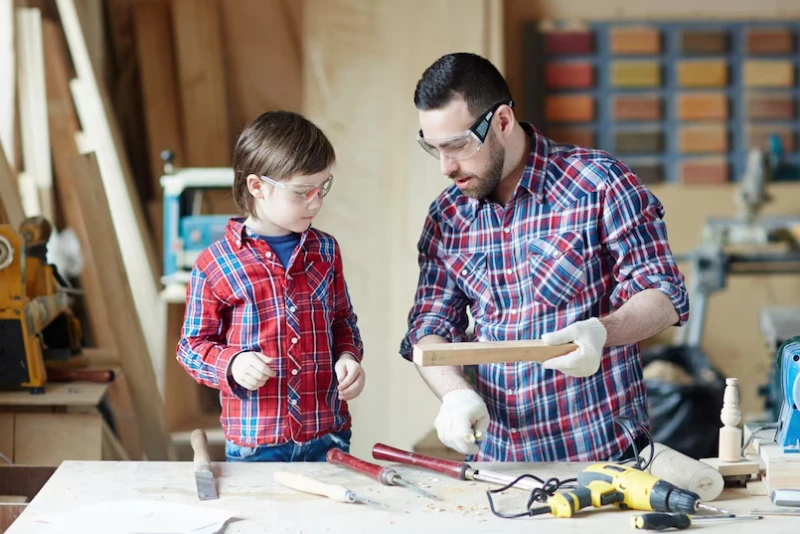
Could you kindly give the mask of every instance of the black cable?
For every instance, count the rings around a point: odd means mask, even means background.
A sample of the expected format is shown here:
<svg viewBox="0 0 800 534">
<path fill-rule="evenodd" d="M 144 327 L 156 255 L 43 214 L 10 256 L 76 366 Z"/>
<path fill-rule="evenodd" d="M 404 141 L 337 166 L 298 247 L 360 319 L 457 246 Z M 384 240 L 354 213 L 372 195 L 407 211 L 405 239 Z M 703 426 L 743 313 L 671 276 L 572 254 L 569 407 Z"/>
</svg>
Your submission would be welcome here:
<svg viewBox="0 0 800 534">
<path fill-rule="evenodd" d="M 634 459 L 639 469 L 645 472 L 651 465 L 655 455 L 654 443 L 651 435 L 645 426 L 641 422 L 634 419 L 622 416 L 618 416 L 614 420 L 615 423 L 619 421 L 629 422 L 638 427 L 642 431 L 650 445 L 650 456 L 647 462 L 643 465 L 641 465 L 641 460 L 639 456 L 638 446 L 636 445 L 636 441 L 632 431 L 626 426 L 618 422 L 623 429 L 628 437 L 631 439 L 634 451 L 635 457 Z"/>
<path fill-rule="evenodd" d="M 535 502 L 544 503 L 560 489 L 575 488 L 569 484 L 577 482 L 576 478 L 560 480 L 555 477 L 545 480 L 531 474 L 523 474 L 508 484 L 502 487 L 486 491 L 492 513 L 496 516 L 501 518 L 510 519 L 522 517 L 528 517 L 545 513 L 550 511 L 549 507 L 544 506 L 532 509 L 531 507 Z M 493 501 L 492 494 L 502 492 L 514 486 L 521 480 L 526 478 L 530 478 L 542 484 L 542 488 L 534 488 L 528 501 L 526 511 L 521 513 L 507 514 L 501 513 L 496 510 Z"/>
</svg>

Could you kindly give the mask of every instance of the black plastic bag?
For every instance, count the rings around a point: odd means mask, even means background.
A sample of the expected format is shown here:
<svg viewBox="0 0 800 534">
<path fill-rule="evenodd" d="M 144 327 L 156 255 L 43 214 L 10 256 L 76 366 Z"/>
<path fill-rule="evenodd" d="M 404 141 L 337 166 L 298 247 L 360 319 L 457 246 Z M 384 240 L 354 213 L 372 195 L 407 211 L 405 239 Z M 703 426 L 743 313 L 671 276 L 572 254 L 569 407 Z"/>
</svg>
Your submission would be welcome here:
<svg viewBox="0 0 800 534">
<path fill-rule="evenodd" d="M 659 346 L 643 350 L 642 354 L 649 409 L 652 439 L 695 459 L 717 457 L 720 422 L 720 412 L 723 402 L 725 380 L 721 373 L 712 366 L 706 356 L 698 346 Z M 657 366 L 672 373 L 656 372 Z"/>
</svg>

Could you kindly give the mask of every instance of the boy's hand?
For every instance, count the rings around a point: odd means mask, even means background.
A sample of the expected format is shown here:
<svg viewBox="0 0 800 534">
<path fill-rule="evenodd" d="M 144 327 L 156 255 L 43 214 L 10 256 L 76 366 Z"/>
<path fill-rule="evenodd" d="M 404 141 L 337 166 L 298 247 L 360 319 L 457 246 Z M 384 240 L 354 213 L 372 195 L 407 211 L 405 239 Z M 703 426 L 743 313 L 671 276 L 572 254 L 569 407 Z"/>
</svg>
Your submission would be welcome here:
<svg viewBox="0 0 800 534">
<path fill-rule="evenodd" d="M 365 372 L 363 368 L 352 355 L 345 353 L 340 356 L 337 361 L 334 368 L 339 384 L 338 388 L 340 400 L 347 401 L 354 399 L 360 394 L 364 386 L 365 380 Z"/>
<path fill-rule="evenodd" d="M 273 360 L 261 353 L 252 351 L 241 353 L 235 356 L 231 364 L 231 375 L 238 384 L 249 390 L 256 390 L 264 385 L 270 377 L 275 377 L 276 373 L 269 365 Z"/>
</svg>

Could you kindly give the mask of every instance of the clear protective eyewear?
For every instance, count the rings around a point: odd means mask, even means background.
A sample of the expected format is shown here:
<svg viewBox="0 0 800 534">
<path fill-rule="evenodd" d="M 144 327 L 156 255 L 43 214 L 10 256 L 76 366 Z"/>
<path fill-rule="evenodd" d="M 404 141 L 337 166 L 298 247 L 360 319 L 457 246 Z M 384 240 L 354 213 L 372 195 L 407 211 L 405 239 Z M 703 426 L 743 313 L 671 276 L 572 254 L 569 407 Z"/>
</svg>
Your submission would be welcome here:
<svg viewBox="0 0 800 534">
<path fill-rule="evenodd" d="M 286 182 L 279 182 L 265 176 L 259 176 L 263 181 L 271 185 L 277 189 L 281 189 L 289 193 L 290 198 L 298 202 L 311 202 L 318 194 L 322 199 L 328 194 L 331 189 L 334 177 L 331 175 L 321 184 L 298 184 Z"/>
<path fill-rule="evenodd" d="M 470 128 L 461 134 L 445 138 L 425 138 L 421 129 L 418 133 L 417 141 L 426 152 L 439 160 L 443 155 L 454 160 L 462 160 L 470 157 L 479 151 L 483 145 L 488 134 L 491 121 L 497 109 L 503 105 L 513 108 L 513 100 L 497 102 L 488 110 L 480 116 Z"/>
</svg>

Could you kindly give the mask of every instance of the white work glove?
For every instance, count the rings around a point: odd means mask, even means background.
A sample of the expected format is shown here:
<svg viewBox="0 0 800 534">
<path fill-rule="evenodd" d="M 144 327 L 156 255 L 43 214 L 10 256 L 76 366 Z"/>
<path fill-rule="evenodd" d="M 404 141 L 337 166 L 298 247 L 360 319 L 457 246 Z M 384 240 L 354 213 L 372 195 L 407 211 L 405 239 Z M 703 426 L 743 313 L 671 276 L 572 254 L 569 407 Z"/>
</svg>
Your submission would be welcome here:
<svg viewBox="0 0 800 534">
<path fill-rule="evenodd" d="M 556 345 L 574 342 L 579 348 L 571 353 L 545 361 L 541 364 L 544 368 L 557 370 L 567 375 L 575 377 L 587 377 L 596 373 L 599 369 L 607 336 L 607 331 L 601 322 L 596 317 L 587 320 L 576 322 L 561 330 L 543 335 L 541 340 L 548 345 Z"/>
<path fill-rule="evenodd" d="M 363 389 L 365 382 L 365 372 L 363 368 L 355 358 L 350 353 L 345 353 L 339 357 L 334 367 L 335 374 L 339 383 L 338 388 L 339 400 L 348 401 L 357 398 Z"/>
<path fill-rule="evenodd" d="M 442 399 L 442 404 L 435 421 L 435 425 L 439 440 L 448 447 L 464 454 L 477 454 L 478 448 L 474 442 L 487 432 L 489 421 L 489 415 L 486 405 L 480 396 L 473 389 L 458 389 L 445 394 Z"/>
<path fill-rule="evenodd" d="M 249 390 L 256 390 L 263 386 L 270 377 L 275 377 L 276 373 L 269 365 L 273 360 L 262 353 L 250 351 L 241 353 L 235 356 L 230 365 L 230 373 L 236 383 Z"/>
</svg>

